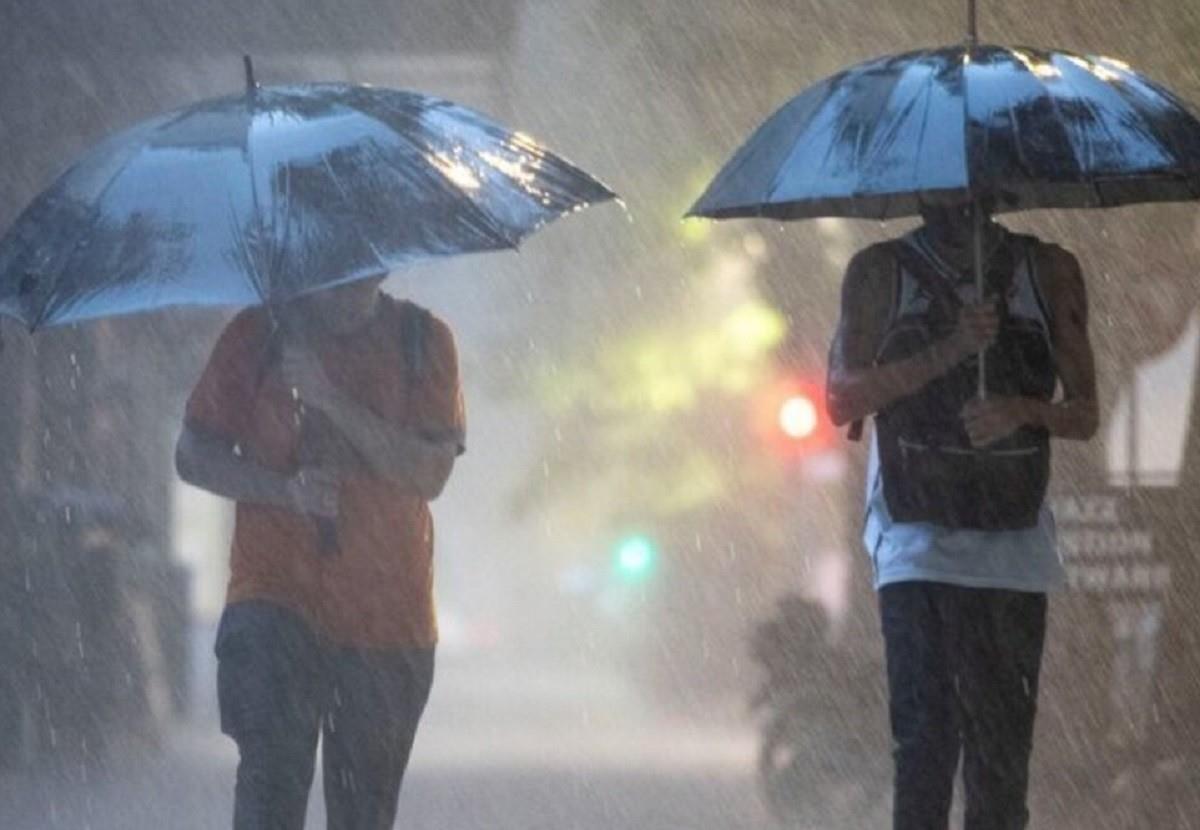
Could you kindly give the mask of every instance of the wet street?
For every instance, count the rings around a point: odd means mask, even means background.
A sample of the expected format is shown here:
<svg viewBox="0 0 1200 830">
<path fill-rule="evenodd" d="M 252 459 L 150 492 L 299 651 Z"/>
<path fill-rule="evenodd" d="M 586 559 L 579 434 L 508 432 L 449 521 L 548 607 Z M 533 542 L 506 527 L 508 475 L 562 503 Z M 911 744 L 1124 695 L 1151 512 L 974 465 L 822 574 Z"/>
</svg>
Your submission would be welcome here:
<svg viewBox="0 0 1200 830">
<path fill-rule="evenodd" d="M 857 719 L 815 722 L 806 734 L 821 744 L 816 765 L 801 779 L 797 801 L 807 818 L 780 825 L 770 817 L 756 774 L 757 737 L 754 723 L 735 701 L 713 706 L 707 715 L 665 707 L 617 673 L 584 664 L 514 663 L 510 658 L 443 655 L 401 800 L 397 827 L 407 830 L 625 830 L 856 830 L 889 827 L 887 760 L 866 766 L 833 750 L 841 730 L 883 728 Z M 157 749 L 119 749 L 98 769 L 70 765 L 0 775 L 0 827 L 4 830 L 224 830 L 230 826 L 236 749 L 219 731 L 212 693 L 212 663 L 199 647 L 192 712 Z M 1142 827 L 1197 828 L 1199 824 L 1169 808 L 1163 821 L 1145 823 L 1150 808 L 1147 794 L 1132 792 L 1105 807 L 1105 788 L 1096 781 L 1070 780 L 1053 767 L 1051 743 L 1041 745 L 1031 796 L 1035 827 L 1129 830 Z M 325 827 L 319 771 L 310 797 L 308 828 Z M 208 632 L 199 632 L 196 645 L 203 646 Z"/>
<path fill-rule="evenodd" d="M 668 707 L 618 673 L 579 661 L 529 663 L 492 655 L 445 654 L 440 659 L 433 692 L 402 796 L 397 827 L 413 830 L 609 830 L 856 830 L 889 827 L 890 805 L 886 758 L 867 765 L 834 749 L 843 730 L 884 728 L 855 717 L 813 721 L 805 734 L 818 745 L 813 767 L 802 777 L 796 799 L 806 817 L 789 824 L 777 824 L 769 814 L 756 774 L 757 726 L 736 700 L 705 707 Z M 236 749 L 218 730 L 207 631 L 195 631 L 194 697 L 191 714 L 156 750 L 133 748 L 118 751 L 100 768 L 63 767 L 0 775 L 0 827 L 4 830 L 223 830 L 230 826 Z M 1150 796 L 1152 782 L 1116 777 L 1119 794 L 1095 779 L 1072 778 L 1054 764 L 1054 744 L 1047 739 L 1037 750 L 1031 800 L 1034 827 L 1099 830 L 1200 828 L 1179 794 Z M 325 827 L 319 772 L 310 797 L 308 828 Z"/>
<path fill-rule="evenodd" d="M 536 828 L 700 828 L 769 827 L 746 775 L 695 770 L 611 769 L 465 766 L 455 769 L 418 762 L 413 768 L 401 800 L 399 828 L 483 828 L 532 830 Z M 32 809 L 9 797 L 1 811 L 5 827 L 20 830 L 47 828 L 90 828 L 94 830 L 126 830 L 130 828 L 177 828 L 181 830 L 215 830 L 229 827 L 233 758 L 228 752 L 208 752 L 202 743 L 176 747 L 160 760 L 123 768 L 85 793 L 62 795 L 50 809 Z M 310 827 L 324 827 L 323 810 L 318 786 L 310 805 Z"/>
<path fill-rule="evenodd" d="M 755 745 L 751 724 L 718 725 L 672 719 L 649 709 L 622 683 L 610 677 L 527 667 L 501 673 L 445 658 L 441 666 L 402 797 L 398 828 L 524 830 L 687 828 L 714 830 L 773 827 L 757 791 L 753 773 Z M 128 751 L 97 772 L 68 771 L 69 786 L 48 771 L 0 778 L 0 826 L 8 830 L 129 830 L 135 828 L 218 830 L 229 826 L 236 755 L 233 743 L 218 734 L 211 700 L 200 694 L 190 721 L 182 725 L 158 752 Z M 310 801 L 309 827 L 325 826 L 319 776 Z"/>
</svg>

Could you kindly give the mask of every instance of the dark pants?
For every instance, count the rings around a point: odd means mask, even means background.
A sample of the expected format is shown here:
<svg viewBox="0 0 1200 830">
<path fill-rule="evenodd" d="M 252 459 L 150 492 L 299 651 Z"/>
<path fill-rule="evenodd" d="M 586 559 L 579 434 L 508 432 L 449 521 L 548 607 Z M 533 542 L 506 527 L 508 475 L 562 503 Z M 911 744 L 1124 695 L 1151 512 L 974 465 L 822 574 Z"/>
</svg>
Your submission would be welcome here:
<svg viewBox="0 0 1200 830">
<path fill-rule="evenodd" d="M 240 754 L 235 795 L 233 830 L 296 830 L 303 827 L 319 735 L 322 741 L 324 791 L 330 830 L 389 830 L 393 826 L 402 779 L 432 682 L 434 658 L 432 649 L 364 650 L 337 648 L 321 642 L 297 615 L 270 603 L 251 601 L 228 606 L 222 618 L 217 636 L 218 694 L 222 730 L 237 742 Z"/>
<path fill-rule="evenodd" d="M 1040 664 L 1045 633 L 1047 601 L 1044 594 L 969 588 L 926 582 L 907 582 L 885 586 L 880 592 L 882 627 L 885 640 L 895 767 L 894 798 L 894 830 L 947 830 L 955 773 L 962 755 L 966 805 L 965 830 L 1019 830 L 1028 824 L 1026 798 Z"/>
</svg>

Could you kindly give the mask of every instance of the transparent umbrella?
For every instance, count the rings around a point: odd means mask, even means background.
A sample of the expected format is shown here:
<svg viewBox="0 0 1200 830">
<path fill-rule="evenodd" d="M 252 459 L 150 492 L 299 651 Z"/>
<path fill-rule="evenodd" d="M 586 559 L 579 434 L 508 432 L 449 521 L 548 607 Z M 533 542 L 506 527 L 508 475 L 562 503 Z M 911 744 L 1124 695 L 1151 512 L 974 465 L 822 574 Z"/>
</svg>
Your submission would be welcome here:
<svg viewBox="0 0 1200 830">
<path fill-rule="evenodd" d="M 382 274 L 420 259 L 517 247 L 526 236 L 561 215 L 615 197 L 603 184 L 527 137 L 453 102 L 414 92 L 331 83 L 260 88 L 246 58 L 246 93 L 198 103 L 148 120 L 106 140 L 87 153 L 29 205 L 0 242 L 0 312 L 36 327 L 168 306 L 274 304 L 322 287 Z"/>
</svg>

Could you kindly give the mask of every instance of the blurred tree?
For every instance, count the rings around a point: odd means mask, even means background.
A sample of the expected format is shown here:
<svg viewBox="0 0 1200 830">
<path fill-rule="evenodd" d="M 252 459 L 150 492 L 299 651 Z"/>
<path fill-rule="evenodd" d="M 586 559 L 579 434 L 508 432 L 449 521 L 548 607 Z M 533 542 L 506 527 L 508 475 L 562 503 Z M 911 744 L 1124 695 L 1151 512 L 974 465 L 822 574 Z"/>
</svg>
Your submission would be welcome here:
<svg viewBox="0 0 1200 830">
<path fill-rule="evenodd" d="M 553 509 L 573 532 L 598 532 L 613 516 L 624 516 L 633 504 L 649 519 L 666 519 L 751 493 L 778 474 L 748 438 L 747 411 L 751 394 L 771 377 L 774 351 L 784 339 L 787 327 L 779 313 L 756 297 L 752 279 L 762 253 L 753 234 L 744 240 L 706 248 L 712 259 L 692 280 L 687 305 L 594 343 L 589 353 L 574 361 L 549 361 L 539 369 L 534 390 L 554 426 L 543 450 L 543 463 L 517 500 L 518 510 Z"/>
</svg>

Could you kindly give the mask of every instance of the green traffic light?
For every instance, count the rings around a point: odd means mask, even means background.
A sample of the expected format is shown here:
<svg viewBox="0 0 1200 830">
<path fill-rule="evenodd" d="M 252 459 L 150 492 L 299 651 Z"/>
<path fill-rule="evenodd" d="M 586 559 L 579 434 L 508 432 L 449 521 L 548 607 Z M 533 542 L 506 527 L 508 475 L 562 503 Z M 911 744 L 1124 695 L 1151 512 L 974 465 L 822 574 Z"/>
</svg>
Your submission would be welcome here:
<svg viewBox="0 0 1200 830">
<path fill-rule="evenodd" d="M 615 547 L 614 564 L 615 570 L 622 578 L 630 581 L 643 579 L 649 576 L 655 566 L 657 558 L 657 548 L 649 537 L 642 535 L 634 535 L 624 539 Z"/>
</svg>

